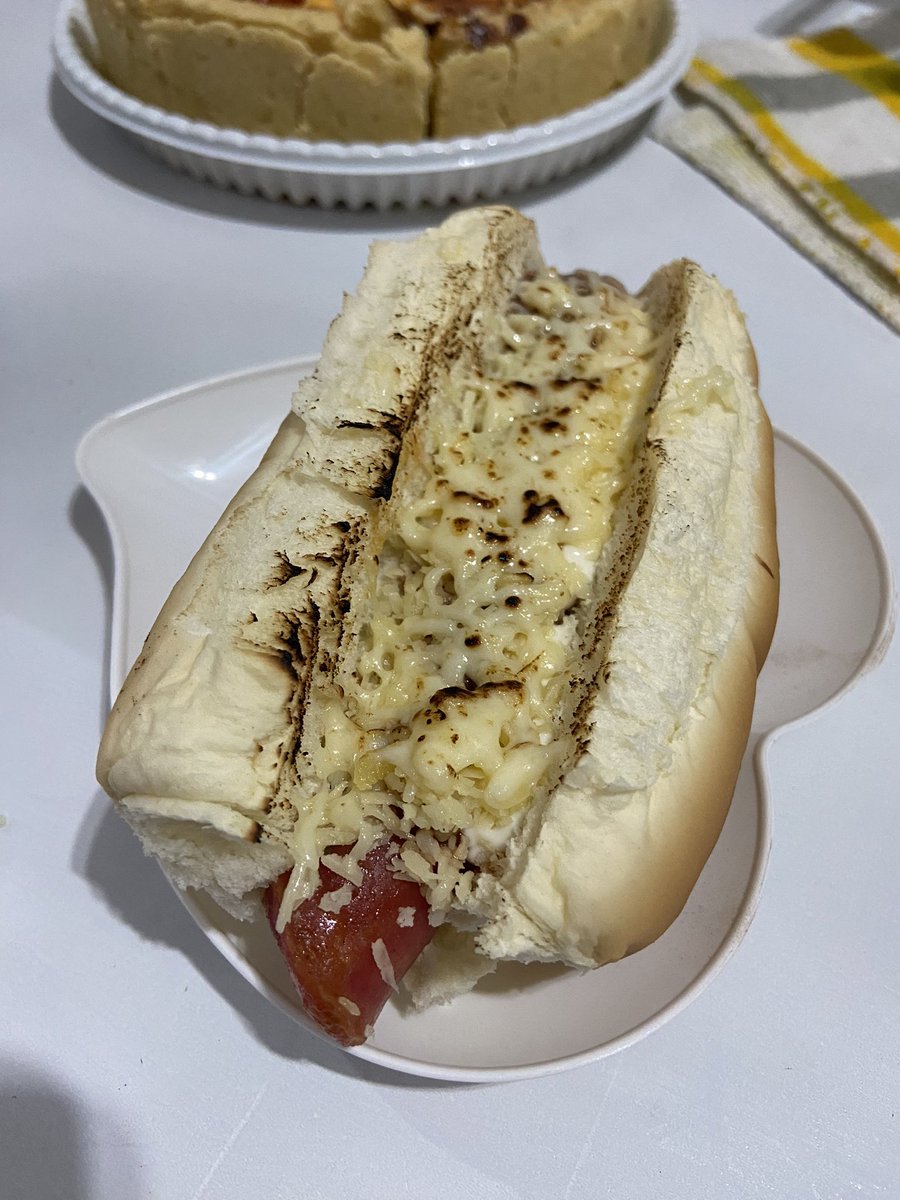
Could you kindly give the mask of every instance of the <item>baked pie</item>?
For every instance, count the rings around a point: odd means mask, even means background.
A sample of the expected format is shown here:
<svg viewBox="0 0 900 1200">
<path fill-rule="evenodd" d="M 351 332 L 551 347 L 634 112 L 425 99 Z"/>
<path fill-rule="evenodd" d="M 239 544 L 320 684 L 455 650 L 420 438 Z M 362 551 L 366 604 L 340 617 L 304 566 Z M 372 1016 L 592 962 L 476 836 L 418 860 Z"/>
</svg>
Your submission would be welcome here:
<svg viewBox="0 0 900 1200">
<path fill-rule="evenodd" d="M 216 125 L 303 139 L 377 143 L 472 135 L 528 124 L 565 113 L 599 99 L 629 81 L 651 62 L 663 42 L 669 10 L 667 0 L 86 0 L 96 37 L 99 68 L 113 84 L 148 104 Z"/>
</svg>

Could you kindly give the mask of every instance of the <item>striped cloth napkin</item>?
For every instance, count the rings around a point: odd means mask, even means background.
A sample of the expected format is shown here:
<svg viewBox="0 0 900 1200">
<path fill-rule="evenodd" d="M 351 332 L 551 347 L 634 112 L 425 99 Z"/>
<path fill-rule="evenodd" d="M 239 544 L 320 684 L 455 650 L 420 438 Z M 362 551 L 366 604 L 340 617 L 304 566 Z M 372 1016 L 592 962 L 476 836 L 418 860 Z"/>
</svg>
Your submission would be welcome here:
<svg viewBox="0 0 900 1200">
<path fill-rule="evenodd" d="M 683 97 L 689 104 L 658 127 L 656 138 L 688 159 L 759 214 L 900 331 L 900 13 L 894 12 L 808 37 L 779 40 L 718 41 L 702 45 L 683 83 Z"/>
</svg>

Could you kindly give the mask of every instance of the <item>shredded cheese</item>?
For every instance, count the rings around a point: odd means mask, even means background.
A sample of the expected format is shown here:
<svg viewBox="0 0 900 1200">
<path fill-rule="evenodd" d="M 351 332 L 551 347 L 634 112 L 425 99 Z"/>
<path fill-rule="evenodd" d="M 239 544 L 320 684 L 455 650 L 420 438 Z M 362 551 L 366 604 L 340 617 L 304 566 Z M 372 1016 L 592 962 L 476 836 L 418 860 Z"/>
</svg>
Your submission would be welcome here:
<svg viewBox="0 0 900 1200">
<path fill-rule="evenodd" d="M 398 987 L 390 957 L 386 945 L 382 939 L 378 939 L 372 943 L 373 959 L 386 986 L 397 992 Z"/>
<path fill-rule="evenodd" d="M 346 883 L 340 887 L 330 892 L 326 892 L 319 900 L 319 906 L 323 911 L 335 913 L 339 912 L 343 907 L 351 901 L 353 893 L 353 889 L 350 883 Z"/>
<path fill-rule="evenodd" d="M 505 314 L 486 322 L 482 362 L 452 376 L 452 393 L 433 405 L 422 433 L 420 496 L 389 508 L 387 538 L 372 567 L 371 608 L 353 651 L 354 687 L 325 701 L 336 707 L 311 763 L 317 779 L 329 781 L 310 796 L 299 787 L 293 799 L 298 811 L 290 844 L 297 864 L 282 905 L 281 921 L 317 886 L 319 861 L 355 885 L 362 857 L 387 831 L 405 839 L 395 865 L 427 891 L 432 909 L 444 909 L 471 888 L 471 865 L 506 837 L 525 808 L 570 752 L 561 716 L 580 649 L 580 608 L 591 593 L 595 569 L 612 530 L 617 499 L 628 485 L 646 432 L 648 390 L 654 380 L 659 342 L 641 302 L 586 271 L 566 278 L 551 270 L 521 282 Z M 350 854 L 322 856 L 328 846 L 354 844 Z M 372 948 L 381 970 L 386 957 Z"/>
</svg>

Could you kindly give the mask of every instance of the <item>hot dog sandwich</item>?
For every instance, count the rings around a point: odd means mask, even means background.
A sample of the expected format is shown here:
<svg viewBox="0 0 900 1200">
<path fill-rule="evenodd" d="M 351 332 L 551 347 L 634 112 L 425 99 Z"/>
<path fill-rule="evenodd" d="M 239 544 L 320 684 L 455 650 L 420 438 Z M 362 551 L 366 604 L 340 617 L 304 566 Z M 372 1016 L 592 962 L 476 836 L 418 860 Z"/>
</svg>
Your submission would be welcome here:
<svg viewBox="0 0 900 1200">
<path fill-rule="evenodd" d="M 756 680 L 773 632 L 778 592 L 771 430 L 757 393 L 754 355 L 738 307 L 716 280 L 685 260 L 663 268 L 634 297 L 612 280 L 582 269 L 566 276 L 543 264 L 532 223 L 508 207 L 464 211 L 408 243 L 376 244 L 361 283 L 329 330 L 317 370 L 304 382 L 260 466 L 234 498 L 166 602 L 110 715 L 99 755 L 98 778 L 178 886 L 204 889 L 238 917 L 267 912 L 311 1017 L 342 1043 L 360 1042 L 405 970 L 418 1003 L 447 1000 L 503 958 L 597 967 L 651 944 L 679 914 L 717 838 L 729 806 L 750 726 Z"/>
</svg>

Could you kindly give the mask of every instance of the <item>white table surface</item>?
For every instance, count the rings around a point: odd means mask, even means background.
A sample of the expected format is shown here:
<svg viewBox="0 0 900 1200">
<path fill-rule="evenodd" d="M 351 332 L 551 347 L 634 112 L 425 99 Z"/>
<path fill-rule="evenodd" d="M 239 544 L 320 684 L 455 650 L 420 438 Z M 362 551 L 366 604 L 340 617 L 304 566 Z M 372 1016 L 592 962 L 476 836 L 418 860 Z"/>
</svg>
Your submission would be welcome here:
<svg viewBox="0 0 900 1200">
<path fill-rule="evenodd" d="M 71 100 L 52 78 L 48 46 L 55 0 L 34 0 L 6 18 L 2 52 L 2 466 L 2 762 L 0 859 L 0 1195 L 6 1200 L 279 1200 L 290 1197 L 629 1198 L 769 1197 L 786 1200 L 900 1196 L 900 755 L 897 727 L 900 645 L 842 701 L 774 746 L 775 838 L 760 911 L 738 954 L 704 994 L 664 1029 L 620 1055 L 560 1076 L 492 1087 L 441 1085 L 383 1072 L 322 1045 L 261 999 L 212 948 L 95 786 L 92 769 L 104 705 L 110 550 L 98 512 L 78 484 L 72 454 L 82 432 L 109 411 L 189 381 L 315 351 L 344 291 L 356 285 L 370 238 L 417 229 L 439 214 L 349 214 L 297 209 L 221 192 L 170 172 Z M 604 167 L 517 200 L 538 221 L 548 259 L 562 266 L 593 265 L 638 284 L 663 260 L 686 253 L 723 277 L 747 309 L 773 422 L 821 454 L 857 491 L 880 529 L 895 567 L 900 559 L 900 344 L 896 336 L 753 217 L 663 148 L 643 138 Z M 759 0 L 696 0 L 703 34 L 746 32 L 756 22 L 816 6 Z"/>
</svg>

